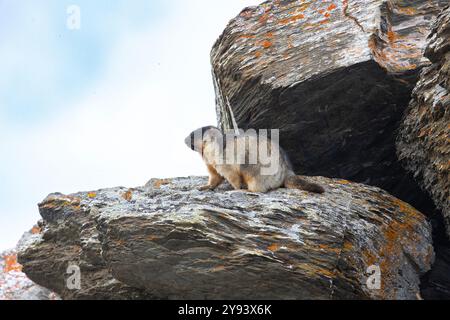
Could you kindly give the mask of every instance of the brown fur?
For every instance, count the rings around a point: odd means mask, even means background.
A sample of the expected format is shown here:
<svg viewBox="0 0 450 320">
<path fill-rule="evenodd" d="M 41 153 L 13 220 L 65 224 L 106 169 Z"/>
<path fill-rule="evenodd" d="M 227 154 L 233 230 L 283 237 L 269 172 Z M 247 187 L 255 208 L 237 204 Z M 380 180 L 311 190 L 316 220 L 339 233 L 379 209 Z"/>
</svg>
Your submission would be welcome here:
<svg viewBox="0 0 450 320">
<path fill-rule="evenodd" d="M 278 144 L 272 145 L 269 139 L 264 140 L 260 137 L 240 135 L 234 137 L 236 143 L 241 146 L 245 146 L 245 150 L 236 156 L 239 158 L 249 160 L 250 155 L 248 146 L 263 143 L 267 143 L 267 149 L 271 155 L 272 148 L 277 148 L 280 153 L 273 153 L 274 156 L 279 154 L 279 158 L 275 158 L 277 162 L 271 162 L 274 166 L 278 165 L 274 173 L 270 175 L 261 175 L 261 168 L 265 167 L 258 158 L 256 163 L 253 164 L 221 163 L 217 157 L 216 152 L 220 146 L 214 138 L 215 134 L 221 133 L 216 127 L 205 127 L 195 131 L 185 139 L 185 143 L 193 150 L 201 153 L 203 159 L 207 165 L 209 176 L 209 180 L 208 185 L 201 187 L 200 190 L 215 190 L 225 179 L 231 184 L 235 190 L 240 190 L 245 186 L 250 192 L 259 192 L 264 193 L 274 189 L 284 187 L 292 189 L 299 189 L 311 192 L 320 193 L 326 192 L 323 187 L 317 184 L 309 182 L 294 173 L 287 156 Z M 194 136 L 201 131 L 203 139 L 194 139 Z"/>
</svg>

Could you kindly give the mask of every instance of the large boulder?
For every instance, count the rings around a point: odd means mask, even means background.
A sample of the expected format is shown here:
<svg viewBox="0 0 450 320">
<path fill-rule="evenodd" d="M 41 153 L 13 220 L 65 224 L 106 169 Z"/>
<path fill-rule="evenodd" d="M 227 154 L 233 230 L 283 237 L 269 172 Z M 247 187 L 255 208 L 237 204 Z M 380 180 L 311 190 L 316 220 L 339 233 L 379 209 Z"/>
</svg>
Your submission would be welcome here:
<svg viewBox="0 0 450 320">
<path fill-rule="evenodd" d="M 360 0 L 328 1 L 310 0 L 298 1 L 290 0 L 282 1 L 272 0 L 255 7 L 246 8 L 230 22 L 214 46 L 211 55 L 217 100 L 217 110 L 219 122 L 223 129 L 232 128 L 232 114 L 241 128 L 281 129 L 281 144 L 290 156 L 297 171 L 304 174 L 339 177 L 380 187 L 429 213 L 434 209 L 432 203 L 398 162 L 395 147 L 395 134 L 417 79 L 418 72 L 430 62 L 422 55 L 433 20 L 449 0 Z"/>
<path fill-rule="evenodd" d="M 450 6 L 439 16 L 433 28 L 425 55 L 432 61 L 432 65 L 424 69 L 413 93 L 413 98 L 401 127 L 397 143 L 399 157 L 407 169 L 412 172 L 422 187 L 430 193 L 437 206 L 442 210 L 447 227 L 447 233 L 450 237 Z"/>
<path fill-rule="evenodd" d="M 184 299 L 414 299 L 420 298 L 419 289 L 420 277 L 429 270 L 434 258 L 430 226 L 425 217 L 411 206 L 375 187 L 318 177 L 310 179 L 327 187 L 323 196 L 302 191 L 281 189 L 265 194 L 234 191 L 226 184 L 214 192 L 200 192 L 195 188 L 206 183 L 206 178 L 182 178 L 170 180 L 151 180 L 146 186 L 133 189 L 117 188 L 68 195 L 52 194 L 40 204 L 42 234 L 22 248 L 19 259 L 25 273 L 34 281 L 57 292 L 65 299 L 98 298 L 125 299 L 133 298 Z M 81 285 L 78 291 L 67 286 L 69 266 L 79 266 Z M 377 287 L 377 274 L 381 281 Z"/>
</svg>

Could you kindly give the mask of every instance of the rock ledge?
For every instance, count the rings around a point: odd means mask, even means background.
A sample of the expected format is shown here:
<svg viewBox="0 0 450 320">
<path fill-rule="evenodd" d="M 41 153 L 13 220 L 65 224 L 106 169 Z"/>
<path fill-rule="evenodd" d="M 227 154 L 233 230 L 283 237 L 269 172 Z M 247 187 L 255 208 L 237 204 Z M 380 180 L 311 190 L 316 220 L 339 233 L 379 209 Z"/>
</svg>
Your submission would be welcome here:
<svg viewBox="0 0 450 320">
<path fill-rule="evenodd" d="M 231 191 L 226 186 L 215 192 L 201 192 L 194 189 L 206 182 L 204 178 L 191 177 L 166 180 L 151 180 L 146 186 L 133 189 L 117 188 L 68 195 L 52 194 L 39 205 L 43 231 L 35 241 L 22 248 L 19 258 L 25 272 L 33 281 L 58 293 L 65 299 L 327 299 L 416 299 L 419 295 L 420 277 L 431 268 L 434 258 L 430 226 L 423 215 L 407 204 L 376 188 L 341 180 L 309 178 L 328 187 L 325 195 L 310 194 L 302 191 L 281 189 L 267 194 L 259 194 Z M 77 264 L 81 270 L 81 290 L 69 290 L 66 285 L 68 264 Z M 379 266 L 381 273 L 381 288 L 373 291 L 367 287 L 367 269 L 371 266 Z"/>
</svg>

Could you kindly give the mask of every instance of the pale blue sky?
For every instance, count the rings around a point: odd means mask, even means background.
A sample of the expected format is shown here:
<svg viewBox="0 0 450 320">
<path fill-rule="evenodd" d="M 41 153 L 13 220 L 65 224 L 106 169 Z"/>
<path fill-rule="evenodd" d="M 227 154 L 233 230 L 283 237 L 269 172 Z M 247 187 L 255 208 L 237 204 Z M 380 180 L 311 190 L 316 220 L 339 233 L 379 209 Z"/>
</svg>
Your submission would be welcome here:
<svg viewBox="0 0 450 320">
<path fill-rule="evenodd" d="M 36 204 L 48 194 L 57 191 L 65 193 L 122 185 L 130 186 L 143 185 L 149 178 L 205 174 L 201 160 L 183 145 L 184 136 L 196 127 L 215 123 L 214 94 L 211 78 L 209 60 L 210 48 L 229 20 L 246 6 L 260 3 L 254 0 L 72 0 L 0 0 L 0 250 L 14 245 L 22 233 L 31 227 L 39 218 Z M 69 30 L 66 25 L 68 5 L 78 5 L 81 10 L 81 30 Z"/>
<path fill-rule="evenodd" d="M 82 10 L 82 27 L 78 32 L 74 32 L 66 28 L 67 8 L 73 1 L 0 0 L 0 27 L 1 51 L 6 57 L 0 67 L 1 73 L 4 77 L 0 89 L 0 106 L 3 117 L 9 122 L 17 122 L 23 124 L 36 121 L 58 108 L 63 108 L 62 101 L 76 97 L 101 75 L 102 70 L 105 66 L 104 59 L 115 42 L 119 34 L 125 30 L 132 32 L 146 26 L 149 22 L 156 25 L 166 16 L 169 8 L 168 2 L 158 1 L 132 0 L 132 6 L 124 0 L 84 0 L 75 2 Z"/>
</svg>

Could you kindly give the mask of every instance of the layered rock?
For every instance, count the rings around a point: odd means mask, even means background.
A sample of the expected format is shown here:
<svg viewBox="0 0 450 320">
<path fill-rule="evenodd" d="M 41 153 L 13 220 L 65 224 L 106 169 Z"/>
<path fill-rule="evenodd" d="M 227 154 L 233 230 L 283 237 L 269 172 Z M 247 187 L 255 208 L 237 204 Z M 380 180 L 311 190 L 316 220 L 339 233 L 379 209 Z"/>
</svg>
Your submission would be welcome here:
<svg viewBox="0 0 450 320">
<path fill-rule="evenodd" d="M 17 248 L 0 253 L 0 300 L 57 300 L 60 298 L 56 294 L 32 282 L 22 271 L 22 266 L 17 261 L 17 251 L 21 248 L 26 247 L 29 243 L 34 241 L 33 239 L 35 234 L 40 231 L 36 226 L 31 231 L 24 234 L 17 247 Z"/>
<path fill-rule="evenodd" d="M 399 157 L 403 162 L 405 166 L 431 195 L 433 199 L 443 213 L 447 227 L 447 233 L 450 237 L 450 6 L 439 16 L 433 28 L 425 55 L 431 60 L 432 65 L 424 69 L 413 93 L 413 98 L 408 109 L 399 134 L 397 145 Z"/>
<path fill-rule="evenodd" d="M 433 211 L 432 205 L 411 177 L 406 174 L 396 159 L 395 137 L 403 112 L 407 106 L 420 69 L 430 62 L 422 55 L 432 20 L 449 0 L 345 0 L 341 1 L 295 0 L 280 1 L 274 0 L 244 10 L 232 20 L 214 46 L 211 56 L 217 97 L 217 110 L 219 122 L 225 130 L 231 127 L 233 113 L 240 128 L 281 129 L 281 145 L 285 148 L 298 172 L 331 177 L 340 177 L 381 187 L 418 207 Z"/>
<path fill-rule="evenodd" d="M 434 259 L 430 226 L 423 215 L 409 205 L 376 188 L 341 180 L 322 178 L 309 178 L 326 186 L 326 193 L 321 195 L 295 190 L 280 189 L 266 194 L 261 194 L 233 191 L 226 185 L 214 192 L 200 192 L 195 188 L 206 183 L 206 178 L 182 178 L 170 180 L 152 180 L 146 186 L 133 189 L 117 188 L 68 195 L 52 194 L 39 205 L 42 218 L 42 233 L 32 242 L 22 248 L 19 258 L 27 275 L 36 282 L 59 293 L 64 299 L 97 298 L 124 299 L 135 298 L 184 299 L 415 299 L 419 297 L 420 276 L 429 270 Z M 67 287 L 67 269 L 69 265 L 80 267 L 81 287 L 77 291 Z M 369 278 L 368 270 L 375 272 L 380 271 L 380 287 L 367 286 Z"/>
</svg>

